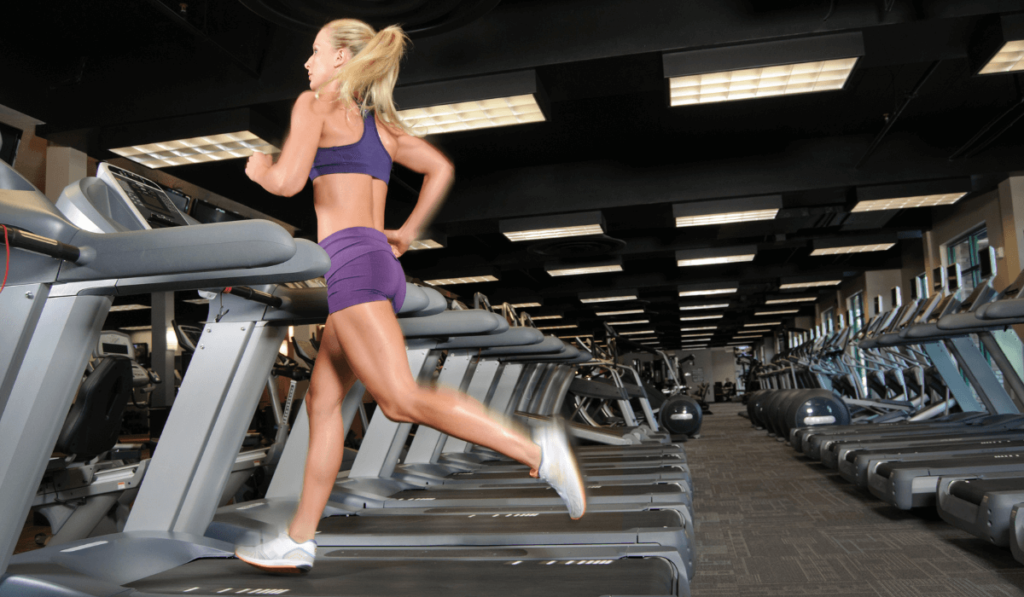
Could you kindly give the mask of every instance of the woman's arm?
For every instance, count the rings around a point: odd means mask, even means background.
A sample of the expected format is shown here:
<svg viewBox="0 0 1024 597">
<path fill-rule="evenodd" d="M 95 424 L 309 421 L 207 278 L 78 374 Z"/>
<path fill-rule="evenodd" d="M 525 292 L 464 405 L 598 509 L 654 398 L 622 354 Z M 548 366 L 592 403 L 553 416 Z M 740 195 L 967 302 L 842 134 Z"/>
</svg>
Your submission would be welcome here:
<svg viewBox="0 0 1024 597">
<path fill-rule="evenodd" d="M 278 160 L 275 164 L 270 156 L 257 152 L 251 156 L 246 168 L 246 175 L 272 194 L 289 197 L 296 194 L 304 188 L 313 164 L 323 125 L 323 118 L 315 109 L 315 95 L 311 90 L 300 94 L 293 108 L 290 131 Z"/>
<path fill-rule="evenodd" d="M 394 161 L 424 176 L 418 200 L 415 207 L 401 228 L 393 231 L 389 230 L 385 231 L 389 241 L 396 246 L 399 256 L 406 251 L 411 243 L 418 238 L 440 207 L 454 179 L 454 166 L 441 152 L 425 140 L 398 131 L 393 133 L 398 143 Z"/>
</svg>

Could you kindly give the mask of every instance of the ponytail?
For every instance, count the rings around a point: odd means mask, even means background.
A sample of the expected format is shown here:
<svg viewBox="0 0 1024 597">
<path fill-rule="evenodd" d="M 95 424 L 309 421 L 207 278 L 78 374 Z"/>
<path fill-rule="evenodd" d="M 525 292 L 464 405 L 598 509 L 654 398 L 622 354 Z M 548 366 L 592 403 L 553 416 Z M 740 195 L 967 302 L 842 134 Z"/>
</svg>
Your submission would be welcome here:
<svg viewBox="0 0 1024 597">
<path fill-rule="evenodd" d="M 409 39 L 398 25 L 389 26 L 376 33 L 367 23 L 354 19 L 339 19 L 329 23 L 324 27 L 329 30 L 332 47 L 336 49 L 349 48 L 352 56 L 324 86 L 336 80 L 341 82 L 337 98 L 345 106 L 358 105 L 361 111 L 372 110 L 383 123 L 410 133 L 409 128 L 399 119 L 393 97 L 393 90 L 397 81 L 400 62 Z"/>
</svg>

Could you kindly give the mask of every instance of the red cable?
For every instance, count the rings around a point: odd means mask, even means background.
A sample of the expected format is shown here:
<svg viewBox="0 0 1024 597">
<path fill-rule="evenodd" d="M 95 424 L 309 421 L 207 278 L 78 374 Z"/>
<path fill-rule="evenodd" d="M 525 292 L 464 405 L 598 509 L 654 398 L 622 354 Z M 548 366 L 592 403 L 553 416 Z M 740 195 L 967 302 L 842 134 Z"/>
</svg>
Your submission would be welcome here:
<svg viewBox="0 0 1024 597">
<path fill-rule="evenodd" d="M 9 245 L 7 229 L 6 225 L 0 224 L 0 226 L 3 226 L 4 232 L 4 236 L 6 251 L 6 265 L 4 278 L 2 284 L 0 284 L 0 293 L 4 289 L 7 279 L 9 271 L 10 259 L 10 245 Z"/>
</svg>

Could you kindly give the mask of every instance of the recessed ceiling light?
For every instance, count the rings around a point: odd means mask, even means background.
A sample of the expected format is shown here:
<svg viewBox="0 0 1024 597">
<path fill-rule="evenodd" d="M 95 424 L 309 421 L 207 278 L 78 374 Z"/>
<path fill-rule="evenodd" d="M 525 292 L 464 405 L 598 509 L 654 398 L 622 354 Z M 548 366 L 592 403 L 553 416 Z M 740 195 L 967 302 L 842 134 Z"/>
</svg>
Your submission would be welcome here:
<svg viewBox="0 0 1024 597">
<path fill-rule="evenodd" d="M 530 316 L 533 321 L 547 320 L 562 319 L 562 315 L 542 315 L 540 316 Z"/>
<path fill-rule="evenodd" d="M 424 280 L 425 283 L 431 285 L 436 286 L 475 283 L 494 282 L 498 281 L 498 278 L 492 275 L 484 275 L 482 276 L 473 276 Z"/>
<path fill-rule="evenodd" d="M 598 316 L 614 316 L 618 315 L 639 314 L 644 313 L 644 309 L 635 309 L 631 310 L 612 311 L 598 312 L 595 314 Z"/>
<path fill-rule="evenodd" d="M 409 246 L 409 250 L 428 250 L 445 248 L 445 246 L 437 241 L 429 238 L 427 239 L 418 239 L 413 241 Z"/>
<path fill-rule="evenodd" d="M 590 334 L 576 334 L 578 335 L 564 336 L 560 336 L 557 338 L 561 339 L 565 339 L 586 338 L 591 338 L 594 336 Z"/>
<path fill-rule="evenodd" d="M 499 229 L 510 241 L 517 242 L 582 236 L 599 235 L 604 234 L 604 220 L 600 211 L 591 211 L 547 216 L 541 216 L 503 220 L 499 221 Z"/>
<path fill-rule="evenodd" d="M 679 308 L 681 310 L 693 310 L 708 309 L 725 308 L 729 306 L 729 303 L 721 303 L 717 304 L 691 305 L 680 305 Z"/>
<path fill-rule="evenodd" d="M 170 141 L 112 148 L 111 152 L 153 169 L 175 166 L 247 157 L 256 152 L 268 154 L 280 153 L 279 149 L 250 131 L 245 130 L 230 133 L 188 138 Z"/>
<path fill-rule="evenodd" d="M 416 135 L 429 135 L 486 128 L 490 128 L 545 121 L 545 117 L 533 93 L 472 101 L 468 101 L 402 110 L 398 112 L 399 117 Z"/>
<path fill-rule="evenodd" d="M 870 252 L 885 251 L 896 245 L 894 241 L 889 243 L 883 243 L 856 245 L 842 247 L 824 248 L 819 248 L 812 251 L 811 256 L 819 256 Z"/>
<path fill-rule="evenodd" d="M 598 303 L 619 301 L 632 300 L 636 300 L 638 295 L 636 290 L 620 290 L 616 291 L 586 292 L 578 294 L 582 303 Z"/>
<path fill-rule="evenodd" d="M 553 266 L 549 268 L 545 268 L 548 274 L 554 277 L 559 276 L 582 275 L 616 272 L 623 272 L 621 264 L 609 264 L 605 265 L 583 266 L 572 267 L 558 266 Z"/>
<path fill-rule="evenodd" d="M 676 251 L 677 266 L 681 267 L 746 262 L 752 261 L 756 255 L 756 246 L 751 246 L 685 250 Z"/>
<path fill-rule="evenodd" d="M 547 330 L 572 329 L 579 327 L 574 324 L 566 324 L 564 325 L 548 326 L 542 327 L 538 327 L 535 329 L 544 331 Z"/>
<path fill-rule="evenodd" d="M 523 303 L 517 303 L 509 305 L 514 308 L 519 309 L 534 308 L 541 307 L 541 302 L 527 302 Z"/>
<path fill-rule="evenodd" d="M 1024 40 L 1012 40 L 1005 43 L 999 50 L 985 65 L 979 72 L 979 74 L 990 74 L 1001 73 L 1024 70 Z"/>
<path fill-rule="evenodd" d="M 794 309 L 790 310 L 769 311 L 763 312 L 755 312 L 755 316 L 766 316 L 784 314 L 789 314 L 798 313 L 800 309 Z"/>
<path fill-rule="evenodd" d="M 853 209 L 851 213 L 905 209 L 953 204 L 967 194 L 966 192 L 956 193 L 939 194 L 897 198 L 859 201 Z"/>
<path fill-rule="evenodd" d="M 782 206 L 781 195 L 683 203 L 673 204 L 673 213 L 677 227 L 714 225 L 774 219 Z"/>
<path fill-rule="evenodd" d="M 708 296 L 715 295 L 719 295 L 736 293 L 738 289 L 736 282 L 724 282 L 720 283 L 696 284 L 680 285 L 678 288 L 678 293 L 680 297 Z"/>
<path fill-rule="evenodd" d="M 646 337 L 634 338 L 635 341 L 653 340 L 657 340 L 659 339 L 655 336 L 650 336 L 652 337 Z"/>
<path fill-rule="evenodd" d="M 690 327 L 680 328 L 680 331 L 691 331 L 712 330 L 716 330 L 718 326 L 704 326 L 700 327 Z"/>
<path fill-rule="evenodd" d="M 124 331 L 143 331 L 152 329 L 152 325 L 142 325 L 138 326 L 129 326 L 117 328 Z"/>
<path fill-rule="evenodd" d="M 744 325 L 745 328 L 751 327 L 772 326 L 780 325 L 783 323 L 781 322 L 761 322 L 745 324 Z"/>
<path fill-rule="evenodd" d="M 714 335 L 711 333 L 701 333 L 699 334 L 683 334 L 679 337 L 684 338 L 709 338 Z"/>
<path fill-rule="evenodd" d="M 679 106 L 825 91 L 842 90 L 856 63 L 858 58 L 839 59 L 719 72 L 670 78 L 670 106 Z"/>
<path fill-rule="evenodd" d="M 829 280 L 809 282 L 787 283 L 780 285 L 780 290 L 822 287 L 838 285 L 842 280 Z"/>
<path fill-rule="evenodd" d="M 706 315 L 687 317 L 679 317 L 680 321 L 690 321 L 712 319 L 718 319 L 723 318 L 722 314 L 710 314 Z"/>
<path fill-rule="evenodd" d="M 655 333 L 654 330 L 641 330 L 637 331 L 627 331 L 619 332 L 620 335 L 634 335 L 651 334 Z"/>
<path fill-rule="evenodd" d="M 628 325 L 645 324 L 649 323 L 649 320 L 633 320 L 629 321 L 623 321 L 607 322 L 611 325 Z"/>
<path fill-rule="evenodd" d="M 817 300 L 817 297 L 794 297 L 778 299 L 773 299 L 765 301 L 765 305 L 784 304 L 796 302 L 813 302 Z"/>
</svg>

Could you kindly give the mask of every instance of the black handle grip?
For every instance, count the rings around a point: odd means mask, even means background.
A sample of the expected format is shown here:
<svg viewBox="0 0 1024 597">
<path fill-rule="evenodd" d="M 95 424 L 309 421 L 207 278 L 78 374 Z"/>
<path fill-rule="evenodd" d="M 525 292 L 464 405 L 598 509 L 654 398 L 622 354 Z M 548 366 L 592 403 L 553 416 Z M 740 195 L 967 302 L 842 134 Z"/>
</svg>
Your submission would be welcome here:
<svg viewBox="0 0 1024 597">
<path fill-rule="evenodd" d="M 42 254 L 66 261 L 77 262 L 81 256 L 80 248 L 34 234 L 13 226 L 6 225 L 6 235 L 10 247 L 22 249 Z M 3 237 L 3 229 L 0 227 L 0 241 Z"/>
<path fill-rule="evenodd" d="M 233 295 L 276 308 L 280 308 L 283 303 L 282 299 L 263 292 L 247 287 L 242 286 L 238 287 L 228 287 L 225 291 Z"/>
</svg>

